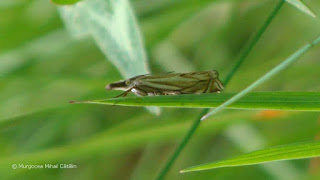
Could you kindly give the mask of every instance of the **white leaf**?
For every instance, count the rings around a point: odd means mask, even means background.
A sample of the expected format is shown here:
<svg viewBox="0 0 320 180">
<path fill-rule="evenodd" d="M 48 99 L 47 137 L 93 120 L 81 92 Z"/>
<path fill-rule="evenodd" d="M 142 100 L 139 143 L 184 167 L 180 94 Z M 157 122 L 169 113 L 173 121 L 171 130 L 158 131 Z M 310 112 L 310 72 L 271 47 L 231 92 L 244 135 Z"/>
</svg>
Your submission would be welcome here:
<svg viewBox="0 0 320 180">
<path fill-rule="evenodd" d="M 138 75 L 144 74 L 148 74 L 149 70 L 147 65 L 147 61 L 140 31 L 130 5 L 127 0 L 84 0 L 72 5 L 59 7 L 60 13 L 67 27 L 72 33 L 74 35 L 79 37 L 91 35 L 105 55 L 118 69 L 125 79 Z M 158 113 L 160 111 L 153 109 L 154 112 Z"/>
</svg>

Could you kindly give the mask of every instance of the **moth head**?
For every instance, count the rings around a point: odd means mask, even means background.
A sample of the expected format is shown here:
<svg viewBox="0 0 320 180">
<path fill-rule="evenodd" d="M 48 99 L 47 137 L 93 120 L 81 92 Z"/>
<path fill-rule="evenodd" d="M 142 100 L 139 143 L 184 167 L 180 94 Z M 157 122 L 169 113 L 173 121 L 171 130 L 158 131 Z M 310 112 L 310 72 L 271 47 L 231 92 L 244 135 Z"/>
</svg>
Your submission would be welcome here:
<svg viewBox="0 0 320 180">
<path fill-rule="evenodd" d="M 212 70 L 212 75 L 215 79 L 215 84 L 214 82 L 215 86 L 215 89 L 220 92 L 221 91 L 225 88 L 224 87 L 222 83 L 219 79 L 219 74 L 216 70 Z"/>
<path fill-rule="evenodd" d="M 130 79 L 126 80 L 123 80 L 116 82 L 108 84 L 105 88 L 108 90 L 119 90 L 126 91 L 130 89 L 131 81 Z"/>
<path fill-rule="evenodd" d="M 218 78 L 219 77 L 219 73 L 215 70 L 212 70 L 212 73 L 213 77 L 217 77 Z"/>
<path fill-rule="evenodd" d="M 139 75 L 137 76 L 136 76 L 126 80 L 122 80 L 114 83 L 108 84 L 105 88 L 108 90 L 118 90 L 127 91 L 132 88 L 133 85 L 134 87 L 134 83 L 133 82 L 137 79 L 143 76 L 146 76 L 144 75 Z"/>
</svg>

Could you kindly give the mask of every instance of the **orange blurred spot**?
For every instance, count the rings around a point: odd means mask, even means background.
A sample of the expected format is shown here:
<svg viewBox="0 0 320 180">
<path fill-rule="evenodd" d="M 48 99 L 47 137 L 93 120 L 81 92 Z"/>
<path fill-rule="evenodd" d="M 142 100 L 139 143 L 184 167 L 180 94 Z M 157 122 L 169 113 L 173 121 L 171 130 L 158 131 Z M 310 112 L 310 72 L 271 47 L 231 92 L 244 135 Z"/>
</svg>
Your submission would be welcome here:
<svg viewBox="0 0 320 180">
<path fill-rule="evenodd" d="M 274 110 L 261 110 L 263 111 L 258 112 L 255 117 L 256 120 L 266 120 L 282 117 L 286 114 L 284 111 Z"/>
<path fill-rule="evenodd" d="M 314 175 L 320 175 L 320 159 L 319 157 L 317 158 L 313 158 L 310 160 L 309 169 L 309 173 L 313 174 Z M 315 136 L 315 140 L 320 140 L 320 132 L 318 132 Z M 318 120 L 318 125 L 320 125 L 320 116 Z"/>
</svg>

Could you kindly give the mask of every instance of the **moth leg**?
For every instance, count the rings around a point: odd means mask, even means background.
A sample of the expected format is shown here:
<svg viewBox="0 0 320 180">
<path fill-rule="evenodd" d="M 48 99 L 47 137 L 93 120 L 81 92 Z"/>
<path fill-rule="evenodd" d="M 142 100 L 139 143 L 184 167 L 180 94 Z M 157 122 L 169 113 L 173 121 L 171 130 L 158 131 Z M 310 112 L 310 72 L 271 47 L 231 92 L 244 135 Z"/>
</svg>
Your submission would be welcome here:
<svg viewBox="0 0 320 180">
<path fill-rule="evenodd" d="M 164 92 L 163 95 L 176 95 L 183 94 L 179 91 L 166 91 L 168 92 Z"/>
<path fill-rule="evenodd" d="M 132 88 L 131 91 L 138 96 L 146 96 L 149 94 L 144 91 L 140 89 L 136 88 Z"/>
<path fill-rule="evenodd" d="M 148 94 L 147 92 L 148 96 L 156 96 L 160 94 L 156 92 L 148 92 Z"/>
<path fill-rule="evenodd" d="M 163 95 L 165 94 L 158 91 L 154 91 L 153 94 L 156 96 Z"/>
<path fill-rule="evenodd" d="M 123 96 L 121 97 L 125 97 L 131 90 L 132 89 L 128 90 L 123 93 L 121 93 L 121 94 L 114 97 L 112 98 L 117 98 Z"/>
</svg>

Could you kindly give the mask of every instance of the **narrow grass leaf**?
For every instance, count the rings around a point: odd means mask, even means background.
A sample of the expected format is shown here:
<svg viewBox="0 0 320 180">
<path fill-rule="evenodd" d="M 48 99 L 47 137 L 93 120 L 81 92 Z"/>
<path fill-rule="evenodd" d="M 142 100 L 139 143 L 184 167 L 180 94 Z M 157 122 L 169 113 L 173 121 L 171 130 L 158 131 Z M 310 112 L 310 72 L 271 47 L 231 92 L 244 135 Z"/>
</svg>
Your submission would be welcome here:
<svg viewBox="0 0 320 180">
<path fill-rule="evenodd" d="M 212 108 L 220 106 L 221 104 L 235 95 L 235 93 L 221 93 L 219 94 L 191 94 L 187 95 L 165 96 L 134 97 L 128 98 L 112 98 L 103 100 L 81 101 L 72 101 L 69 103 L 99 104 L 102 105 L 110 105 L 133 106 L 151 106 L 172 107 L 195 108 Z M 293 110 L 320 111 L 320 92 L 253 92 L 227 107 L 229 108 L 248 109 L 270 109 Z"/>
<path fill-rule="evenodd" d="M 299 0 L 286 0 L 286 2 L 287 2 L 299 9 L 301 11 L 313 17 L 316 17 L 316 15 L 303 3 Z"/>
<path fill-rule="evenodd" d="M 291 144 L 278 146 L 260 150 L 244 154 L 234 158 L 227 160 L 210 163 L 205 164 L 191 167 L 180 171 L 182 173 L 194 171 L 198 171 L 218 168 L 225 167 L 239 166 L 259 164 L 273 161 L 288 160 L 316 157 L 320 156 L 320 141 L 316 141 L 312 142 L 308 142 Z"/>
<path fill-rule="evenodd" d="M 77 3 L 77 2 L 81 0 L 51 0 L 52 2 L 58 5 L 69 5 Z"/>
<path fill-rule="evenodd" d="M 203 120 L 212 115 L 222 110 L 226 107 L 230 105 L 238 100 L 263 83 L 264 82 L 268 80 L 286 68 L 294 62 L 314 46 L 320 42 L 320 36 L 315 39 L 315 40 L 308 44 L 303 47 L 290 56 L 285 60 L 281 63 L 275 67 L 259 79 L 240 92 L 238 93 L 234 96 L 226 101 L 218 107 L 207 114 L 200 119 Z"/>
</svg>

